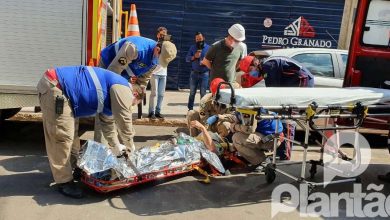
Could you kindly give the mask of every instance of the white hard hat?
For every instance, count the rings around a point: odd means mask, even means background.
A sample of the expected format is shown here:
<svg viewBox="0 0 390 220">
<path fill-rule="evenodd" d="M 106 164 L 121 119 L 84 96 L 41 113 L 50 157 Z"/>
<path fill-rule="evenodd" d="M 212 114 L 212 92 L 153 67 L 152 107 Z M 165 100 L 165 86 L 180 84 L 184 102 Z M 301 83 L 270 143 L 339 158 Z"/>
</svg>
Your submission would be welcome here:
<svg viewBox="0 0 390 220">
<path fill-rule="evenodd" d="M 235 39 L 238 41 L 244 41 L 245 39 L 245 31 L 244 27 L 240 24 L 235 24 L 231 26 L 228 30 L 229 35 L 230 35 Z"/>
</svg>

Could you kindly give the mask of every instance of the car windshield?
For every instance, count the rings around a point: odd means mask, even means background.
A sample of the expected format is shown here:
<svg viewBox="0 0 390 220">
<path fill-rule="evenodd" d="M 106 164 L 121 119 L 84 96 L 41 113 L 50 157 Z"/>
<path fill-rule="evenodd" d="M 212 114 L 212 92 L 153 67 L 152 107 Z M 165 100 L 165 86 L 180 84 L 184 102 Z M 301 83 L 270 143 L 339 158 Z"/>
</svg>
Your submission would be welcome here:
<svg viewBox="0 0 390 220">
<path fill-rule="evenodd" d="M 311 71 L 311 73 L 318 76 L 329 77 L 334 77 L 334 71 L 332 59 L 331 54 L 325 53 L 307 53 L 305 54 L 300 54 L 293 57 L 293 58 L 301 63 L 307 68 Z"/>
</svg>

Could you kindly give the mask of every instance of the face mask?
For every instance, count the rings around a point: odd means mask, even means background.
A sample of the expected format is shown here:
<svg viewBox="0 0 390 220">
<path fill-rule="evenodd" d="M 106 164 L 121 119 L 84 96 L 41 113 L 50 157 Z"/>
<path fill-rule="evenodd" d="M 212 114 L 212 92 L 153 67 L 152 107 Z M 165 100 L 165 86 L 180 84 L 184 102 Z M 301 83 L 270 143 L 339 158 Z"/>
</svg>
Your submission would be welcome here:
<svg viewBox="0 0 390 220">
<path fill-rule="evenodd" d="M 204 48 L 204 41 L 198 41 L 197 43 L 196 41 L 196 46 L 198 50 L 200 50 Z"/>
<path fill-rule="evenodd" d="M 234 42 L 231 44 L 231 46 L 233 49 L 236 48 L 239 44 L 240 43 Z"/>
<path fill-rule="evenodd" d="M 249 72 L 249 76 L 250 75 L 253 77 L 259 77 L 259 71 L 257 70 L 253 70 Z"/>
</svg>

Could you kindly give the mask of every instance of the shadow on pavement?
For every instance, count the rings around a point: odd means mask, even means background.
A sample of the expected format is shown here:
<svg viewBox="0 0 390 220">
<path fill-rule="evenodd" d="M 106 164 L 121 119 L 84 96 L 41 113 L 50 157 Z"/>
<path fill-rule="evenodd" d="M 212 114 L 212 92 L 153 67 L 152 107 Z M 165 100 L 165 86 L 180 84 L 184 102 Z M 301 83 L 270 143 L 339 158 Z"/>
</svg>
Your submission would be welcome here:
<svg viewBox="0 0 390 220">
<path fill-rule="evenodd" d="M 56 192 L 56 188 L 50 186 L 52 179 L 47 160 L 42 155 L 31 155 L 14 157 L 0 161 L 0 166 L 9 171 L 6 175 L 0 175 L 0 198 L 19 196 L 31 197 L 41 206 L 46 206 L 58 204 L 69 205 L 75 205 L 92 204 L 107 201 L 112 208 L 128 211 L 139 216 L 147 216 L 166 215 L 176 213 L 182 213 L 199 210 L 227 207 L 236 207 L 262 203 L 270 203 L 273 189 L 282 183 L 293 183 L 290 179 L 278 174 L 274 183 L 267 184 L 263 175 L 253 173 L 213 178 L 210 184 L 205 185 L 199 182 L 192 176 L 182 176 L 154 182 L 105 194 L 97 193 L 81 184 L 87 194 L 86 198 L 77 200 L 65 197 Z M 374 183 L 378 185 L 384 183 L 376 179 L 377 175 L 390 171 L 390 166 L 382 164 L 372 164 L 362 176 L 363 192 L 369 183 Z M 314 192 L 335 193 L 353 192 L 353 185 L 349 183 L 331 185 L 324 189 L 320 187 L 316 188 Z M 385 185 L 380 192 L 388 196 L 390 192 L 390 184 Z M 300 166 L 291 166 L 288 171 L 298 175 Z M 340 216 L 345 215 L 345 202 L 340 202 Z M 124 207 L 117 207 L 113 201 L 118 198 L 122 200 Z M 320 181 L 323 171 L 319 171 L 315 180 Z"/>
<path fill-rule="evenodd" d="M 232 176 L 225 178 L 221 178 L 213 179 L 211 183 L 207 185 L 198 182 L 190 177 L 186 177 L 184 181 L 179 182 L 175 181 L 151 187 L 144 186 L 132 189 L 130 193 L 122 194 L 120 197 L 128 210 L 132 213 L 141 216 L 145 216 L 166 215 L 176 213 L 182 213 L 199 210 L 206 209 L 228 207 L 235 207 L 248 205 L 265 202 L 269 202 L 272 187 L 265 183 L 265 179 L 261 175 L 249 176 Z"/>
<path fill-rule="evenodd" d="M 186 106 L 189 104 L 187 103 L 174 103 L 170 102 L 172 103 L 168 103 L 167 106 Z M 198 103 L 194 103 L 194 107 L 196 107 L 200 105 Z"/>
<path fill-rule="evenodd" d="M 50 186 L 52 179 L 44 147 L 42 127 L 40 123 L 33 123 L 29 125 L 19 123 L 15 125 L 8 125 L 8 129 L 0 128 L 7 136 L 7 140 L 0 139 L 0 157 L 5 158 L 0 161 L 0 199 L 17 196 L 32 197 L 39 206 L 46 206 L 58 204 L 67 205 L 77 205 L 92 204 L 106 201 L 114 209 L 125 210 L 139 216 L 149 216 L 166 215 L 174 213 L 184 213 L 198 210 L 215 209 L 226 207 L 236 207 L 262 203 L 270 203 L 273 189 L 281 184 L 293 182 L 288 178 L 278 174 L 274 183 L 267 184 L 264 176 L 259 174 L 246 174 L 223 177 L 213 178 L 211 184 L 205 185 L 200 183 L 192 176 L 184 176 L 151 183 L 106 194 L 99 194 L 84 186 L 87 196 L 79 200 L 67 198 L 56 192 L 55 187 Z M 361 176 L 364 193 L 369 184 L 373 182 L 377 185 L 384 184 L 380 192 L 386 196 L 390 195 L 390 184 L 378 181 L 376 176 L 390 171 L 390 164 L 371 164 Z M 317 187 L 314 192 L 335 193 L 353 192 L 353 184 L 349 183 L 331 185 L 325 188 Z M 151 139 L 168 139 L 172 135 L 160 135 L 155 137 L 143 136 L 138 137 L 140 142 Z M 297 176 L 300 171 L 300 166 L 290 166 L 285 169 Z M 346 202 L 340 202 L 340 217 L 345 216 Z M 112 200 L 120 198 L 125 207 L 117 207 Z M 322 169 L 319 169 L 315 180 L 321 181 Z M 17 142 L 18 147 L 12 146 L 12 139 L 23 139 Z M 16 126 L 11 130 L 9 126 Z M 30 144 L 34 140 L 38 143 Z M 368 200 L 362 203 L 367 204 Z M 369 191 L 368 193 L 377 191 Z"/>
<path fill-rule="evenodd" d="M 131 188 L 105 194 L 98 193 L 79 183 L 85 190 L 87 196 L 82 199 L 74 199 L 68 198 L 58 193 L 55 186 L 49 186 L 53 181 L 46 156 L 33 155 L 31 156 L 22 156 L 14 157 L 0 161 L 0 166 L 9 172 L 0 176 L 0 198 L 13 197 L 18 196 L 31 197 L 41 206 L 45 206 L 58 204 L 69 205 L 77 205 L 98 203 L 107 200 L 115 209 L 115 203 L 109 202 L 113 199 L 118 198 L 122 200 L 129 212 L 141 216 L 166 215 L 166 214 L 177 213 L 209 208 L 215 208 L 229 206 L 238 206 L 257 203 L 269 197 L 272 187 L 268 187 L 264 179 L 261 175 L 251 176 L 232 176 L 224 178 L 214 178 L 211 184 L 207 185 L 201 183 L 191 176 L 181 176 L 154 182 Z"/>
</svg>

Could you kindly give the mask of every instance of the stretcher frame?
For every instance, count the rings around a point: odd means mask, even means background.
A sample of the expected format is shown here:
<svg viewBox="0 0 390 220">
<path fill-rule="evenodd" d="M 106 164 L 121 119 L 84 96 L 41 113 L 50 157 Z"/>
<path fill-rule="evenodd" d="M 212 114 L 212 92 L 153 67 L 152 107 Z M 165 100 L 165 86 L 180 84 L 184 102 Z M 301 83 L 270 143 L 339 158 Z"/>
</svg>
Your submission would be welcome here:
<svg viewBox="0 0 390 220">
<path fill-rule="evenodd" d="M 325 186 L 329 184 L 334 184 L 350 182 L 361 182 L 360 177 L 347 178 L 335 180 L 327 182 L 317 182 L 311 181 L 306 178 L 306 173 L 307 163 L 311 163 L 310 175 L 310 179 L 313 179 L 317 171 L 317 166 L 324 166 L 323 158 L 324 150 L 324 142 L 328 140 L 323 131 L 333 131 L 337 132 L 340 130 L 355 130 L 357 135 L 366 117 L 390 117 L 390 104 L 382 105 L 362 105 L 359 101 L 354 105 L 329 105 L 319 106 L 314 102 L 306 106 L 285 105 L 275 106 L 236 106 L 235 91 L 231 84 L 226 82 L 221 82 L 218 86 L 215 98 L 217 104 L 220 97 L 220 91 L 221 85 L 226 85 L 231 89 L 230 106 L 231 110 L 237 112 L 243 116 L 243 114 L 250 115 L 250 119 L 243 123 L 246 125 L 255 125 L 259 119 L 272 119 L 277 120 L 273 142 L 273 146 L 272 161 L 265 165 L 266 182 L 273 183 L 276 177 L 277 172 L 299 183 L 303 183 L 308 185 L 309 193 L 317 186 Z M 304 131 L 304 142 L 300 142 L 283 137 L 283 139 L 299 145 L 303 147 L 303 158 L 301 162 L 290 162 L 276 163 L 276 156 L 278 144 L 278 140 L 281 140 L 278 134 L 279 120 L 294 120 Z M 322 136 L 320 159 L 307 161 L 307 156 L 309 145 L 309 137 L 310 131 L 314 131 L 318 133 Z M 354 123 L 352 126 L 328 126 L 329 119 L 353 119 Z M 301 164 L 301 171 L 299 177 L 278 168 L 280 166 L 294 165 L 295 164 Z M 356 134 L 354 145 L 356 156 L 360 158 L 360 148 L 357 142 L 357 136 Z M 315 124 L 315 119 L 326 119 L 325 126 L 320 127 Z M 260 113 L 260 108 L 279 113 L 276 115 L 265 113 Z M 381 109 L 386 111 L 386 113 L 369 113 L 369 110 L 376 110 Z M 339 150 L 338 153 L 344 159 L 348 159 L 344 153 Z"/>
<path fill-rule="evenodd" d="M 120 180 L 107 180 L 109 181 L 98 179 L 84 172 L 80 180 L 86 185 L 96 191 L 102 193 L 106 193 L 117 190 L 131 187 L 145 183 L 155 181 L 161 179 L 182 175 L 193 171 L 197 170 L 201 173 L 204 171 L 199 168 L 200 165 L 200 161 L 199 163 L 195 163 L 187 165 L 156 171 L 138 175 L 128 178 Z"/>
</svg>

